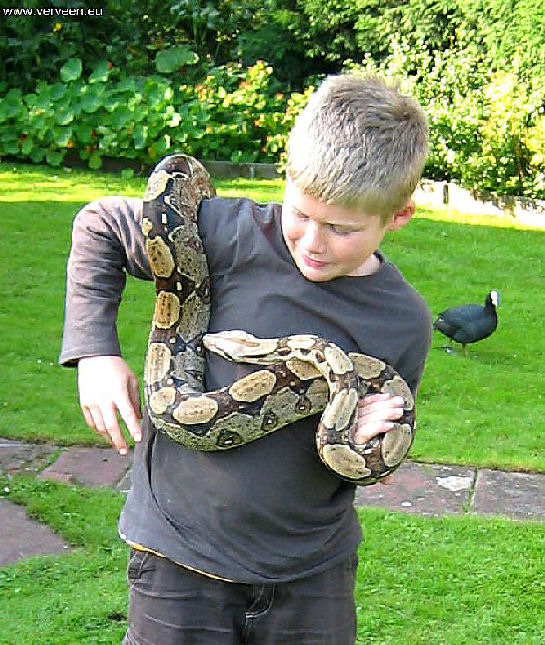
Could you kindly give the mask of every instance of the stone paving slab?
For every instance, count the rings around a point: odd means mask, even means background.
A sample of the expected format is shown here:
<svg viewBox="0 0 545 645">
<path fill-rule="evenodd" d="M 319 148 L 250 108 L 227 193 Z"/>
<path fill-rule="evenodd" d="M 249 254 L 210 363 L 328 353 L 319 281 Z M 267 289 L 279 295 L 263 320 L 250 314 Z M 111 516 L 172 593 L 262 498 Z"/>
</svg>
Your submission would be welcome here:
<svg viewBox="0 0 545 645">
<path fill-rule="evenodd" d="M 498 471 L 468 467 L 417 463 L 407 461 L 395 472 L 392 485 L 384 486 L 357 487 L 355 505 L 430 516 L 470 513 L 489 516 L 496 515 L 522 520 L 545 521 L 545 475 Z M 0 474 L 8 477 L 21 473 L 31 473 L 46 479 L 95 487 L 107 486 L 127 493 L 131 480 L 132 455 L 123 458 L 112 448 L 78 447 L 62 448 L 52 445 L 28 444 L 24 442 L 0 439 Z M 34 521 L 26 515 L 24 508 L 0 497 L 0 566 L 40 554 L 66 552 L 70 548 L 45 525 Z M 51 464 L 55 454 L 60 451 L 59 457 Z"/>
<path fill-rule="evenodd" d="M 5 499 L 0 499 L 0 566 L 17 562 L 36 555 L 55 554 L 70 552 L 70 547 L 46 525 L 30 519 L 23 508 Z"/>
<path fill-rule="evenodd" d="M 119 492 L 124 493 L 128 493 L 132 484 L 132 467 L 127 470 L 125 474 L 117 484 L 115 489 Z"/>
<path fill-rule="evenodd" d="M 43 471 L 40 476 L 44 479 L 58 481 L 66 483 L 77 483 L 91 487 L 114 486 L 125 476 L 132 463 L 132 455 L 122 457 L 114 449 L 104 448 L 82 447 L 73 447 L 63 451 L 57 460 Z"/>
<path fill-rule="evenodd" d="M 528 520 L 545 521 L 545 479 L 543 475 L 516 472 L 506 472 L 483 469 L 479 469 L 471 509 L 473 513 L 484 515 L 500 515 L 521 520 Z"/>
<path fill-rule="evenodd" d="M 41 471 L 49 462 L 58 450 L 57 446 L 45 444 L 32 444 L 20 441 L 16 441 L 4 439 L 0 439 L 0 473 L 4 475 L 23 474 L 35 474 Z"/>
<path fill-rule="evenodd" d="M 475 470 L 470 467 L 444 466 L 411 462 L 404 462 L 393 475 L 393 483 L 388 485 L 378 484 L 366 487 L 357 487 L 355 505 L 362 507 L 375 507 L 430 516 L 465 513 L 469 506 L 475 477 Z"/>
</svg>

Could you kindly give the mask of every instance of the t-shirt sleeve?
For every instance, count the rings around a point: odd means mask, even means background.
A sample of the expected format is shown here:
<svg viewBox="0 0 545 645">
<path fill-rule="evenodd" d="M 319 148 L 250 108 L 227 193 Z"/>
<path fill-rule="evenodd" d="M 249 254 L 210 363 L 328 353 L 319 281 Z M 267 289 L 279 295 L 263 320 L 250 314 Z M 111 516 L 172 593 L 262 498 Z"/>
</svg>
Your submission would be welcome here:
<svg viewBox="0 0 545 645">
<path fill-rule="evenodd" d="M 121 355 L 116 322 L 127 273 L 141 279 L 151 280 L 151 274 L 145 248 L 143 234 L 141 230 L 142 200 L 119 197 L 110 197 L 93 202 L 83 207 L 73 221 L 72 244 L 67 266 L 67 274 L 63 341 L 59 361 L 64 366 L 76 365 L 78 359 L 86 356 L 107 355 Z"/>
</svg>

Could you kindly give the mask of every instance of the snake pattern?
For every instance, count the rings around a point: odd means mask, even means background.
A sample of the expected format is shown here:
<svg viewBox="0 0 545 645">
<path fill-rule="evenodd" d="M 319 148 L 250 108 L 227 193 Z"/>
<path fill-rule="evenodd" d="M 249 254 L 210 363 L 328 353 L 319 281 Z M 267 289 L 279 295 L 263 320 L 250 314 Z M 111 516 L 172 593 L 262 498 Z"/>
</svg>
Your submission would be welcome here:
<svg viewBox="0 0 545 645">
<path fill-rule="evenodd" d="M 197 160 L 185 155 L 173 155 L 162 160 L 151 174 L 144 199 L 142 227 L 156 290 L 155 308 L 149 341 L 144 375 L 146 406 L 153 425 L 176 441 L 193 450 L 214 451 L 230 449 L 253 441 L 307 416 L 322 413 L 316 433 L 317 451 L 324 464 L 340 478 L 358 484 L 372 484 L 394 471 L 405 457 L 413 442 L 415 430 L 414 400 L 407 384 L 391 366 L 379 359 L 358 353 L 346 353 L 334 344 L 310 333 L 263 340 L 238 329 L 207 335 L 210 304 L 210 281 L 205 253 L 197 228 L 198 209 L 201 201 L 213 197 L 215 192 L 207 172 Z M 385 392 L 404 397 L 404 413 L 391 430 L 359 446 L 352 439 L 357 422 L 358 400 L 364 395 Z M 261 369 L 235 381 L 232 385 L 210 392 L 204 392 L 205 356 L 203 346 L 231 361 L 261 365 Z"/>
</svg>

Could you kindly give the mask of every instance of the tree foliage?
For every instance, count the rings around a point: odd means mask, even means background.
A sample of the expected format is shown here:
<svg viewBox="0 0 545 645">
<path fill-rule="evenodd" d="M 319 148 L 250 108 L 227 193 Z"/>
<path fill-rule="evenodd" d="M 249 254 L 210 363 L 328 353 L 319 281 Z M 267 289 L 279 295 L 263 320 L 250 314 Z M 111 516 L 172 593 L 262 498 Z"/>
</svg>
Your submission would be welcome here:
<svg viewBox="0 0 545 645">
<path fill-rule="evenodd" d="M 349 68 L 362 69 L 399 79 L 424 107 L 430 118 L 431 151 L 426 173 L 437 179 L 455 180 L 472 190 L 545 197 L 545 6 L 541 0 L 169 0 L 101 0 L 105 16 L 79 19 L 4 16 L 0 29 L 0 152 L 58 164 L 71 145 L 95 167 L 105 153 L 148 161 L 175 145 L 182 145 L 202 156 L 240 160 L 276 160 L 282 156 L 289 123 L 306 98 L 306 90 L 326 74 Z M 63 7 L 62 0 L 26 0 L 26 7 Z M 71 7 L 85 9 L 85 0 L 73 0 Z M 113 96 L 123 97 L 122 105 L 112 107 Z M 167 100 L 155 98 L 164 91 L 173 95 Z"/>
<path fill-rule="evenodd" d="M 370 54 L 375 62 L 381 62 L 393 53 L 395 44 L 400 42 L 418 52 L 432 53 L 450 50 L 469 50 L 493 69 L 503 70 L 518 55 L 520 71 L 532 76 L 545 74 L 545 6 L 541 0 L 213 0 L 102 0 L 103 16 L 74 19 L 50 16 L 4 16 L 0 26 L 0 82 L 29 91 L 37 80 L 54 81 L 61 65 L 71 58 L 81 58 L 86 73 L 96 61 L 104 59 L 132 74 L 147 75 L 154 72 L 157 53 L 170 48 L 184 46 L 198 55 L 202 67 L 193 67 L 188 72 L 204 76 L 208 67 L 236 61 L 248 66 L 259 59 L 267 60 L 274 68 L 278 78 L 292 88 L 301 88 L 310 76 L 339 71 L 347 58 L 357 61 Z M 64 0 L 27 0 L 25 7 L 64 7 Z M 85 0 L 72 0 L 70 7 L 86 9 Z"/>
</svg>

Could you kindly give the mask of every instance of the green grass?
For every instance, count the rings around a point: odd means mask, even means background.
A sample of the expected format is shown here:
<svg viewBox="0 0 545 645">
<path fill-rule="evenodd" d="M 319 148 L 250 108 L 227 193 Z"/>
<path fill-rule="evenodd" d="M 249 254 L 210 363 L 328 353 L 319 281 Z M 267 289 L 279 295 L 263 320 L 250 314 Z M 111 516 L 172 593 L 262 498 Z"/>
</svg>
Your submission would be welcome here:
<svg viewBox="0 0 545 645">
<path fill-rule="evenodd" d="M 0 302 L 0 323 L 4 332 L 0 335 L 0 369 L 3 375 L 0 386 L 0 436 L 37 441 L 51 441 L 61 444 L 79 443 L 90 444 L 100 441 L 85 426 L 79 413 L 74 371 L 61 368 L 57 365 L 62 333 L 65 268 L 70 244 L 71 222 L 78 209 L 88 201 L 109 194 L 142 195 L 145 188 L 145 178 L 126 180 L 117 177 L 78 171 L 53 170 L 34 166 L 0 164 L 0 222 L 5 234 L 0 237 L 1 274 L 3 296 Z M 147 332 L 153 307 L 153 290 L 151 284 L 130 280 L 121 310 L 120 334 L 125 354 L 137 373 L 141 375 L 145 353 Z M 280 190 L 280 180 L 253 182 L 238 180 L 233 182 L 217 182 L 218 189 L 224 194 L 240 194 L 238 186 L 255 199 L 264 202 L 269 200 L 272 193 Z"/>
<path fill-rule="evenodd" d="M 500 291 L 499 330 L 488 339 L 469 347 L 469 357 L 447 354 L 441 350 L 447 340 L 439 334 L 435 336 L 419 398 L 419 431 L 412 455 L 416 459 L 503 468 L 544 471 L 545 461 L 539 429 L 545 410 L 545 399 L 540 374 L 545 345 L 542 329 L 542 292 L 545 274 L 545 261 L 542 250 L 545 239 L 544 232 L 459 224 L 418 218 L 399 234 L 393 235 L 384 248 L 428 301 L 435 314 L 448 306 L 470 302 L 482 302 L 489 289 L 496 288 Z"/>
<path fill-rule="evenodd" d="M 450 305 L 483 300 L 488 289 L 497 288 L 501 294 L 500 328 L 492 337 L 471 348 L 469 358 L 442 352 L 443 338 L 435 337 L 419 399 L 419 432 L 411 456 L 420 460 L 545 471 L 545 458 L 539 436 L 545 411 L 541 378 L 545 341 L 541 332 L 544 232 L 517 230 L 500 220 L 501 227 L 454 222 L 438 212 L 425 212 L 405 229 L 387 239 L 383 249 L 423 294 L 435 313 Z M 360 515 L 366 537 L 360 549 L 357 595 L 359 645 L 435 644 L 540 644 L 545 642 L 545 585 L 542 572 L 545 526 L 468 516 L 433 519 L 365 509 Z M 62 328 L 64 277 L 72 218 L 81 204 L 105 194 L 142 195 L 144 179 L 123 180 L 114 176 L 0 164 L 0 205 L 3 296 L 0 303 L 0 370 L 0 436 L 65 444 L 99 442 L 82 421 L 77 404 L 74 372 L 56 366 Z M 127 611 L 126 548 L 117 538 L 116 523 L 124 497 L 109 491 L 95 491 L 27 478 L 0 480 L 4 497 L 26 506 L 28 513 L 57 530 L 75 550 L 59 557 L 38 557 L 0 569 L 0 645 L 98 644 L 119 643 L 124 632 Z M 140 375 L 153 301 L 152 285 L 130 280 L 121 313 L 120 333 L 126 357 Z M 281 199 L 282 181 L 217 181 L 221 195 L 245 194 L 261 202 Z"/>
<path fill-rule="evenodd" d="M 434 519 L 369 510 L 359 512 L 366 537 L 360 548 L 356 598 L 358 617 L 358 644 L 393 645 L 403 644 L 422 645 L 500 644 L 541 645 L 545 640 L 545 622 L 543 616 L 545 589 L 542 567 L 542 556 L 545 545 L 545 527 L 537 523 L 463 517 Z M 127 612 L 127 592 L 125 580 L 127 549 L 116 536 L 116 523 L 123 499 L 121 495 L 108 491 L 95 491 L 22 477 L 0 481 L 0 487 L 9 486 L 8 498 L 25 506 L 30 515 L 53 526 L 74 549 L 72 553 L 57 557 L 38 557 L 0 569 L 0 645 L 101 644 L 119 643 L 124 632 Z"/>
<path fill-rule="evenodd" d="M 0 597 L 3 609 L 0 613 L 0 645 L 52 645 L 62 645 L 119 643 L 125 630 L 127 610 L 127 589 L 124 575 L 127 559 L 127 547 L 117 538 L 116 525 L 123 500 L 122 496 L 111 491 L 93 491 L 23 477 L 12 480 L 0 480 L 2 487 L 9 488 L 8 499 L 25 505 L 29 515 L 48 524 L 59 533 L 74 549 L 70 554 L 57 557 L 36 557 L 0 569 Z"/>
<path fill-rule="evenodd" d="M 544 232 L 507 228 L 505 220 L 488 219 L 489 225 L 474 225 L 445 221 L 445 214 L 425 211 L 408 226 L 386 239 L 383 249 L 426 298 L 434 314 L 450 305 L 482 301 L 489 288 L 498 288 L 501 297 L 499 330 L 490 338 L 470 347 L 469 357 L 442 352 L 445 339 L 436 334 L 419 396 L 419 429 L 411 458 L 426 461 L 545 472 L 545 457 L 539 432 L 545 412 L 541 375 L 545 343 L 542 327 L 542 290 L 545 275 Z M 74 372 L 57 366 L 62 329 L 65 265 L 69 249 L 71 220 L 81 204 L 105 194 L 142 195 L 146 181 L 141 178 L 125 180 L 118 177 L 78 171 L 53 170 L 34 166 L 0 164 L 0 207 L 3 298 L 0 303 L 0 366 L 3 376 L 0 385 L 0 436 L 60 443 L 94 443 L 100 440 L 84 426 L 78 407 Z M 120 335 L 127 360 L 141 376 L 154 293 L 151 284 L 129 280 L 120 316 Z M 216 182 L 220 195 L 247 195 L 260 202 L 282 199 L 282 180 L 241 180 Z"/>
<path fill-rule="evenodd" d="M 398 643 L 435 645 L 545 643 L 545 620 L 543 612 L 545 589 L 542 567 L 542 552 L 545 545 L 545 531 L 542 525 L 530 523 L 520 524 L 503 520 L 484 520 L 472 517 L 428 519 L 378 511 L 367 511 L 360 514 L 365 536 L 360 552 L 356 598 L 358 615 L 358 643 L 384 645 Z"/>
</svg>

